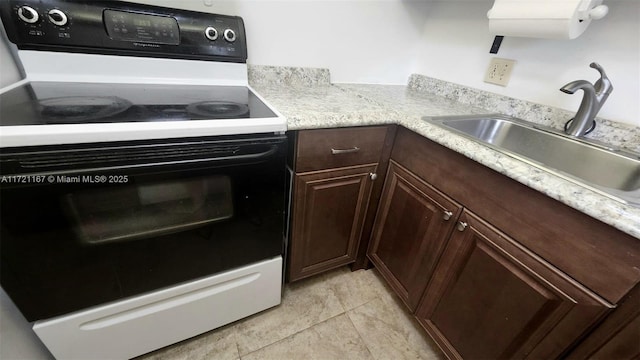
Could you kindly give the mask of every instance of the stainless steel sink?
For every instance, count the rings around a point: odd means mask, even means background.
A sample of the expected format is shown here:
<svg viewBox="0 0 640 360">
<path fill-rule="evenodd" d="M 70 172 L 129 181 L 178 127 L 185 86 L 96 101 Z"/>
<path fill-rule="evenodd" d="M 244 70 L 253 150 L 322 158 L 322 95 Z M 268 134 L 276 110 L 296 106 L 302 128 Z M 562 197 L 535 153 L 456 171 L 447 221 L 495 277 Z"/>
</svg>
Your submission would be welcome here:
<svg viewBox="0 0 640 360">
<path fill-rule="evenodd" d="M 636 206 L 640 206 L 640 156 L 636 154 L 607 147 L 601 144 L 571 137 L 555 130 L 522 120 L 501 115 L 469 115 L 471 116 L 424 117 L 423 119 L 433 124 L 452 131 L 549 172 L 592 189 L 620 201 Z"/>
</svg>

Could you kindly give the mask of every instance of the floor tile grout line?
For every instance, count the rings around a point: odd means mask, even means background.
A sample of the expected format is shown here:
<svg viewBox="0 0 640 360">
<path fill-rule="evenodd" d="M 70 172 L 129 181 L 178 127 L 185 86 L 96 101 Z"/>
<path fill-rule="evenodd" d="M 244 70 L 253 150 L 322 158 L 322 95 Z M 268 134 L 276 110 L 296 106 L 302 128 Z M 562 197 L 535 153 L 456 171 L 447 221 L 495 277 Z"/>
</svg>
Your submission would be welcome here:
<svg viewBox="0 0 640 360">
<path fill-rule="evenodd" d="M 341 313 L 337 314 L 326 319 L 322 321 L 316 323 L 303 329 L 296 332 L 282 339 L 276 341 L 267 345 L 261 347 L 248 353 L 243 355 L 244 356 L 248 356 L 248 355 L 263 349 L 269 346 L 274 345 L 292 337 L 298 334 L 315 326 L 326 322 L 341 315 L 345 315 L 348 319 L 348 316 L 345 311 Z M 349 321 L 351 321 L 350 318 Z"/>
<path fill-rule="evenodd" d="M 365 346 L 372 359 L 376 359 L 377 360 L 377 358 L 367 344 L 363 336 L 351 318 L 348 313 L 345 313 L 350 322 L 351 323 L 362 342 Z M 366 305 L 374 301 L 378 300 L 383 301 L 380 297 L 381 296 L 376 296 L 375 298 L 369 301 L 365 302 L 365 303 L 350 310 L 348 311 L 352 311 L 356 309 Z"/>
<path fill-rule="evenodd" d="M 329 284 L 329 287 L 337 298 L 338 302 L 342 308 L 344 313 L 346 314 L 346 312 L 350 310 L 346 308 L 348 307 L 344 304 L 342 299 L 341 298 L 338 293 L 339 293 L 336 288 L 336 284 Z"/>
<path fill-rule="evenodd" d="M 333 290 L 338 300 L 338 301 L 344 310 L 345 313 L 366 304 L 379 297 L 379 293 L 372 299 L 361 304 L 354 306 L 349 307 L 349 305 L 345 303 L 343 303 L 344 300 L 338 295 L 338 291 L 336 291 L 336 284 L 331 284 L 329 287 Z M 375 273 L 375 268 L 372 268 L 368 269 L 352 270 L 347 274 L 351 275 L 359 271 L 369 272 L 370 270 L 374 275 L 372 276 L 376 276 Z M 366 284 L 370 286 L 373 284 Z"/>
<path fill-rule="evenodd" d="M 236 348 L 238 355 L 238 360 L 242 360 L 242 354 L 241 356 L 239 345 L 237 339 L 235 341 Z M 236 332 L 236 336 L 238 335 Z"/>
<path fill-rule="evenodd" d="M 345 307 L 342 303 L 339 296 L 336 293 L 334 288 L 331 284 L 329 287 L 334 293 L 342 310 L 341 312 L 326 319 L 319 322 L 317 322 L 297 331 L 294 333 L 284 338 L 265 345 L 248 353 L 244 354 L 244 356 L 248 355 L 252 353 L 260 350 L 268 346 L 270 346 L 288 338 L 308 329 L 316 325 L 320 324 L 340 315 L 344 314 L 346 315 Z M 240 357 L 241 355 L 239 348 L 237 340 L 236 345 L 238 348 L 238 353 Z M 322 280 L 325 281 L 327 280 Z"/>
<path fill-rule="evenodd" d="M 357 306 L 356 306 L 349 310 L 344 312 L 346 313 L 350 312 L 356 309 L 366 305 L 374 301 L 379 300 L 383 301 L 383 299 L 378 295 L 375 296 L 375 297 Z"/>
<path fill-rule="evenodd" d="M 395 304 L 388 304 L 388 306 L 395 306 L 399 309 L 405 314 L 409 316 L 409 321 L 417 328 L 419 333 L 423 335 L 427 335 L 426 333 L 419 323 L 415 316 L 406 308 L 397 294 L 389 292 L 394 298 Z M 444 359 L 444 357 L 438 357 L 437 353 L 441 355 L 444 353 L 435 342 L 431 340 L 432 346 L 430 343 L 429 347 L 435 349 L 429 357 L 437 360 L 440 359 Z M 379 300 L 384 303 L 387 301 L 382 297 L 384 295 L 378 295 L 377 297 L 355 308 L 358 308 L 364 306 L 374 301 Z M 390 323 L 378 318 L 385 325 L 389 328 L 393 329 L 395 328 L 394 324 Z M 362 336 L 353 322 L 348 313 L 347 315 L 353 324 L 362 339 Z M 368 346 L 366 347 L 370 350 Z M 437 356 L 434 358 L 433 356 Z"/>
</svg>

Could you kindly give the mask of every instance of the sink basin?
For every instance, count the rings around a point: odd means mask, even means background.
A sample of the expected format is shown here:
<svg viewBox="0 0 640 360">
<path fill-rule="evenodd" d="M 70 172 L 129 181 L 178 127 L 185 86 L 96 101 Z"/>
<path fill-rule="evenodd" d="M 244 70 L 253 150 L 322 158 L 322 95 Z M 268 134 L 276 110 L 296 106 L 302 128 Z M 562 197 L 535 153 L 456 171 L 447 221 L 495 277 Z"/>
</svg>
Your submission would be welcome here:
<svg viewBox="0 0 640 360">
<path fill-rule="evenodd" d="M 433 124 L 452 131 L 513 157 L 591 189 L 610 197 L 637 207 L 640 206 L 640 157 L 636 154 L 609 148 L 600 144 L 570 137 L 558 131 L 522 120 L 501 115 L 472 115 L 468 116 L 428 117 L 422 118 Z"/>
</svg>

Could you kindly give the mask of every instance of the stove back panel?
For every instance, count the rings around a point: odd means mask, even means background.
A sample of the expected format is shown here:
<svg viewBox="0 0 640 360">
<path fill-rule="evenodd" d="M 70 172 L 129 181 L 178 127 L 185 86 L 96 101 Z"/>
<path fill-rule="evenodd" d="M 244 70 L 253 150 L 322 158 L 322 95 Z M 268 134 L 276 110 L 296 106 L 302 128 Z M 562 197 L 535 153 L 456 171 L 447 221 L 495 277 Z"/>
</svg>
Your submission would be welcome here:
<svg viewBox="0 0 640 360">
<path fill-rule="evenodd" d="M 10 40 L 22 50 L 36 50 L 169 58 L 246 63 L 247 55 L 244 24 L 241 17 L 220 15 L 116 1 L 11 0 L 0 2 L 0 14 Z"/>
</svg>

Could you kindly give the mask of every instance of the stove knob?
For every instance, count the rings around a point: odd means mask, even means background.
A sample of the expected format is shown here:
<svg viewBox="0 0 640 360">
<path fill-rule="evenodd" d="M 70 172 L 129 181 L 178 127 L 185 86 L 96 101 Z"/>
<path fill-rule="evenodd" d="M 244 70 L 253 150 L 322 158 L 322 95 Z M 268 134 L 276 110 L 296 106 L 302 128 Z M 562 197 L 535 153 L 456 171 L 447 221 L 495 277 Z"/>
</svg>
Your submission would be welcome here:
<svg viewBox="0 0 640 360">
<path fill-rule="evenodd" d="M 232 43 L 236 41 L 236 33 L 231 29 L 226 29 L 224 32 L 224 39 L 229 42 Z"/>
<path fill-rule="evenodd" d="M 31 7 L 27 6 L 21 6 L 18 10 L 18 17 L 23 21 L 27 23 L 32 24 L 36 23 L 39 19 L 39 15 L 37 11 Z"/>
<path fill-rule="evenodd" d="M 209 40 L 214 41 L 218 38 L 218 32 L 215 28 L 211 27 L 207 27 L 205 30 L 205 35 Z"/>
<path fill-rule="evenodd" d="M 51 9 L 53 10 L 49 10 L 48 15 L 50 22 L 58 26 L 64 26 L 68 23 L 68 19 L 65 13 L 60 10 L 56 9 Z"/>
</svg>

